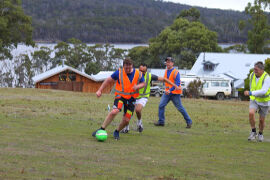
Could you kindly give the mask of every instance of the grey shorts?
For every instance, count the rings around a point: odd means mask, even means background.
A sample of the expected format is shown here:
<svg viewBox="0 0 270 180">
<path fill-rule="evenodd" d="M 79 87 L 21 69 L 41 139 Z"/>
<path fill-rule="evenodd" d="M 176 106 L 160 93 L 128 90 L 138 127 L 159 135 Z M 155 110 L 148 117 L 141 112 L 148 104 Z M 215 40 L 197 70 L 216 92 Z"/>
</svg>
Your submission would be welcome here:
<svg viewBox="0 0 270 180">
<path fill-rule="evenodd" d="M 265 117 L 266 117 L 267 113 L 268 115 L 269 106 L 263 106 L 259 105 L 256 101 L 250 101 L 249 108 L 252 109 L 256 109 L 258 112 L 260 116 Z"/>
</svg>

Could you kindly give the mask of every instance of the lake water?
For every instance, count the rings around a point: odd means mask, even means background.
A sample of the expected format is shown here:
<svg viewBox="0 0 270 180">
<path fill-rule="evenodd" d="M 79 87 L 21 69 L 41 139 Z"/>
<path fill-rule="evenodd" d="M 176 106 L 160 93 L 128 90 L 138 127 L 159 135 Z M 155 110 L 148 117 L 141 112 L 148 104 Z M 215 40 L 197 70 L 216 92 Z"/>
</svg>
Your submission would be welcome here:
<svg viewBox="0 0 270 180">
<path fill-rule="evenodd" d="M 12 50 L 12 54 L 15 58 L 15 56 L 19 56 L 21 54 L 26 54 L 26 53 L 30 55 L 33 52 L 39 50 L 41 46 L 47 47 L 51 49 L 54 49 L 54 46 L 58 44 L 54 43 L 36 43 L 36 47 L 27 46 L 23 44 L 19 44 L 17 48 Z M 148 46 L 148 44 L 112 44 L 110 45 L 114 45 L 115 48 L 118 48 L 128 50 L 134 48 L 132 47 L 143 46 Z M 93 46 L 96 44 L 86 44 L 89 46 Z M 51 54 L 54 56 L 54 53 Z"/>
<path fill-rule="evenodd" d="M 56 44 L 57 43 L 36 43 L 36 47 L 27 46 L 22 44 L 19 44 L 17 48 L 13 50 L 12 51 L 12 55 L 15 57 L 20 55 L 21 54 L 26 54 L 30 55 L 35 51 L 39 50 L 41 46 L 47 47 L 51 49 L 53 49 Z M 134 48 L 132 47 L 143 46 L 148 46 L 148 44 L 111 44 L 116 48 L 118 48 L 128 50 Z M 224 48 L 228 47 L 235 44 L 219 44 L 220 47 Z M 92 46 L 96 44 L 87 44 L 88 46 Z M 52 53 L 52 57 L 54 57 L 54 53 Z"/>
</svg>

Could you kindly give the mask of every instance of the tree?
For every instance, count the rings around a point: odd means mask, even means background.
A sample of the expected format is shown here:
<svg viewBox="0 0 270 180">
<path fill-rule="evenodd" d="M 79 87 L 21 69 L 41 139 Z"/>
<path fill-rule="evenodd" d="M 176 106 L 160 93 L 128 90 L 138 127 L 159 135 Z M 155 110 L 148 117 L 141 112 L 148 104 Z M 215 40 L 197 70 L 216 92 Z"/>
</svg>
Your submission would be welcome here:
<svg viewBox="0 0 270 180">
<path fill-rule="evenodd" d="M 115 70 L 118 66 L 119 68 L 120 63 L 124 57 L 125 53 L 125 50 L 117 48 L 114 48 L 114 46 L 109 44 L 96 44 L 96 45 L 89 47 L 89 52 L 92 56 L 91 65 L 92 63 L 96 63 L 95 67 L 96 66 L 99 70 L 106 70 L 104 71 Z M 90 65 L 88 65 L 87 71 L 89 74 L 91 67 L 90 69 Z"/>
<path fill-rule="evenodd" d="M 264 5 L 264 9 L 266 9 L 268 6 L 270 10 L 270 0 L 260 0 L 258 1 Z"/>
<path fill-rule="evenodd" d="M 247 46 L 250 52 L 253 53 L 262 54 L 260 53 L 265 53 L 265 49 L 266 49 L 270 42 L 270 28 L 267 21 L 267 17 L 263 10 L 263 4 L 265 8 L 269 5 L 269 0 L 254 0 L 254 4 L 252 7 L 251 3 L 248 3 L 247 7 L 245 9 L 246 14 L 248 14 L 252 17 L 248 21 L 252 26 L 252 30 L 248 30 L 248 37 Z"/>
<path fill-rule="evenodd" d="M 28 55 L 26 54 L 22 54 L 17 57 L 16 58 L 14 66 L 15 76 L 14 78 L 15 82 L 15 86 L 18 87 L 28 87 L 28 88 L 33 86 L 33 83 L 32 78 L 34 74 L 34 73 L 32 70 L 32 63 Z"/>
<path fill-rule="evenodd" d="M 11 60 L 12 56 L 10 52 L 13 48 L 17 47 L 18 43 L 24 43 L 27 45 L 34 45 L 34 42 L 32 40 L 32 32 L 31 19 L 30 17 L 25 15 L 21 6 L 21 0 L 2 0 L 0 4 L 0 56 L 0 60 L 6 59 L 7 58 Z"/>
<path fill-rule="evenodd" d="M 129 50 L 129 52 L 128 56 L 133 60 L 135 68 L 136 67 L 140 67 L 138 66 L 142 63 L 148 64 L 147 65 L 150 67 L 154 66 L 151 63 L 151 55 L 149 49 L 149 47 L 143 46 L 138 46 L 136 47 L 135 47 Z"/>
<path fill-rule="evenodd" d="M 97 44 L 93 46 L 88 46 L 84 43 L 77 39 L 73 38 L 68 40 L 68 42 L 61 42 L 57 44 L 54 48 L 56 52 L 55 51 L 55 56 L 52 61 L 53 67 L 62 63 L 63 60 L 65 60 L 65 64 L 73 67 L 82 71 L 84 71 L 89 74 L 95 74 L 101 70 L 105 70 L 107 71 L 116 69 L 119 65 L 120 61 L 124 58 L 125 50 L 114 48 L 114 46 L 109 44 Z"/>
<path fill-rule="evenodd" d="M 237 45 L 233 45 L 228 47 L 223 50 L 225 52 L 229 53 L 230 51 L 241 52 L 247 53 L 247 46 L 244 44 L 235 44 Z"/>
<path fill-rule="evenodd" d="M 55 52 L 55 56 L 52 60 L 52 67 L 56 67 L 56 66 L 61 64 L 63 60 L 66 60 L 69 55 L 69 48 L 70 48 L 68 43 L 64 42 L 59 42 L 54 48 Z"/>
<path fill-rule="evenodd" d="M 114 48 L 113 44 L 111 47 L 112 48 L 107 50 L 109 50 L 107 54 L 108 54 L 107 66 L 105 70 L 115 70 L 119 65 L 120 61 L 122 61 L 124 57 L 125 53 L 126 50 L 125 50 L 118 48 Z"/>
<path fill-rule="evenodd" d="M 200 12 L 199 10 L 195 8 L 190 8 L 192 9 L 186 10 L 181 11 L 181 12 L 178 16 L 177 18 L 185 18 L 190 21 L 198 21 L 200 17 Z"/>
<path fill-rule="evenodd" d="M 61 64 L 64 59 L 65 63 L 65 64 L 70 66 L 74 68 L 81 69 L 85 69 L 86 63 L 90 60 L 91 62 L 91 57 L 88 51 L 88 48 L 86 44 L 81 42 L 80 40 L 74 38 L 70 38 L 67 43 L 65 42 L 61 42 L 56 45 L 54 49 L 56 50 L 54 61 L 53 63 L 54 65 Z"/>
<path fill-rule="evenodd" d="M 99 65 L 98 64 L 93 62 L 89 62 L 89 64 L 88 62 L 85 69 L 85 73 L 89 74 L 89 75 L 93 74 L 97 74 L 101 69 Z"/>
<path fill-rule="evenodd" d="M 34 53 L 31 53 L 32 57 L 33 68 L 34 68 L 36 73 L 42 73 L 48 70 L 50 65 L 51 57 L 52 50 L 50 48 L 41 46 L 38 51 L 34 51 Z"/>
<path fill-rule="evenodd" d="M 183 18 L 177 18 L 172 25 L 166 28 L 156 37 L 150 40 L 150 46 L 149 44 L 150 51 L 155 60 L 160 61 L 156 64 L 163 65 L 163 62 L 166 56 L 173 56 L 176 61 L 175 65 L 182 67 L 191 68 L 195 61 L 197 56 L 202 52 L 221 52 L 222 50 L 217 43 L 217 35 L 215 32 L 211 31 L 205 27 L 202 23 L 196 21 L 194 22 L 190 22 Z"/>
</svg>

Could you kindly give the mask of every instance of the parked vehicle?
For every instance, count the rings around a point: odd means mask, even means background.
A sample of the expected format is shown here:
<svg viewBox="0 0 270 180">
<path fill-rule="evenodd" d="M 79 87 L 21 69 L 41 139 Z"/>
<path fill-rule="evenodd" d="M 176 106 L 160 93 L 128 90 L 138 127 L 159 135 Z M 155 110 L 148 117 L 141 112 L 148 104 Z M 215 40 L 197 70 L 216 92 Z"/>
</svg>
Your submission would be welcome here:
<svg viewBox="0 0 270 180">
<path fill-rule="evenodd" d="M 202 96 L 210 97 L 214 97 L 218 100 L 222 100 L 226 97 L 227 97 L 231 96 L 232 88 L 231 89 L 231 84 L 230 80 L 225 79 L 221 78 L 222 79 L 207 79 L 202 82 L 204 82 L 203 87 L 203 91 Z"/>
<path fill-rule="evenodd" d="M 227 79 L 219 77 L 210 77 L 212 76 L 204 77 L 200 77 L 193 75 L 188 75 L 190 76 L 185 76 L 181 77 L 181 86 L 183 90 L 183 93 L 184 95 L 187 90 L 187 86 L 188 88 L 189 83 L 195 80 L 199 80 L 203 82 L 203 91 L 201 94 L 201 96 L 208 97 L 214 97 L 219 100 L 223 100 L 226 97 L 231 96 L 232 89 L 231 85 L 231 81 Z"/>
<path fill-rule="evenodd" d="M 159 97 L 163 95 L 164 91 L 164 89 L 162 87 L 158 86 L 152 86 L 154 87 L 150 87 L 150 95 L 152 96 Z"/>
</svg>

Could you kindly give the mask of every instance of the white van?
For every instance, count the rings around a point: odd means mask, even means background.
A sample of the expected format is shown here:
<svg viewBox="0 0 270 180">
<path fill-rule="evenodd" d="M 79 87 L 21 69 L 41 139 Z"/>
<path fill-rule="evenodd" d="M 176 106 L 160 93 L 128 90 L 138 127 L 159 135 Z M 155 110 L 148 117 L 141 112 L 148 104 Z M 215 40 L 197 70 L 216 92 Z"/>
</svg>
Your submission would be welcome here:
<svg viewBox="0 0 270 180">
<path fill-rule="evenodd" d="M 200 80 L 200 78 L 198 76 L 194 75 L 184 75 L 186 76 L 181 76 L 180 81 L 181 79 L 181 86 L 183 90 L 187 89 L 188 86 L 190 82 L 194 81 L 195 80 Z"/>
<path fill-rule="evenodd" d="M 231 85 L 231 81 L 227 79 L 219 77 L 213 77 L 209 76 L 207 77 L 200 77 L 193 75 L 190 75 L 186 76 L 182 76 L 181 79 L 181 86 L 183 90 L 183 94 L 185 94 L 185 90 L 186 91 L 189 84 L 191 82 L 195 80 L 199 80 L 203 82 L 203 91 L 201 95 L 201 96 L 208 97 L 214 97 L 219 100 L 223 100 L 226 97 L 231 96 L 231 89 L 232 91 Z"/>
<path fill-rule="evenodd" d="M 215 78 L 211 79 L 207 78 L 208 79 L 202 79 L 203 81 L 203 89 L 202 96 L 211 97 L 216 97 L 217 100 L 222 100 L 226 97 L 231 96 L 231 92 L 232 90 L 231 85 L 231 81 L 226 79 L 221 78 L 213 79 Z"/>
</svg>

